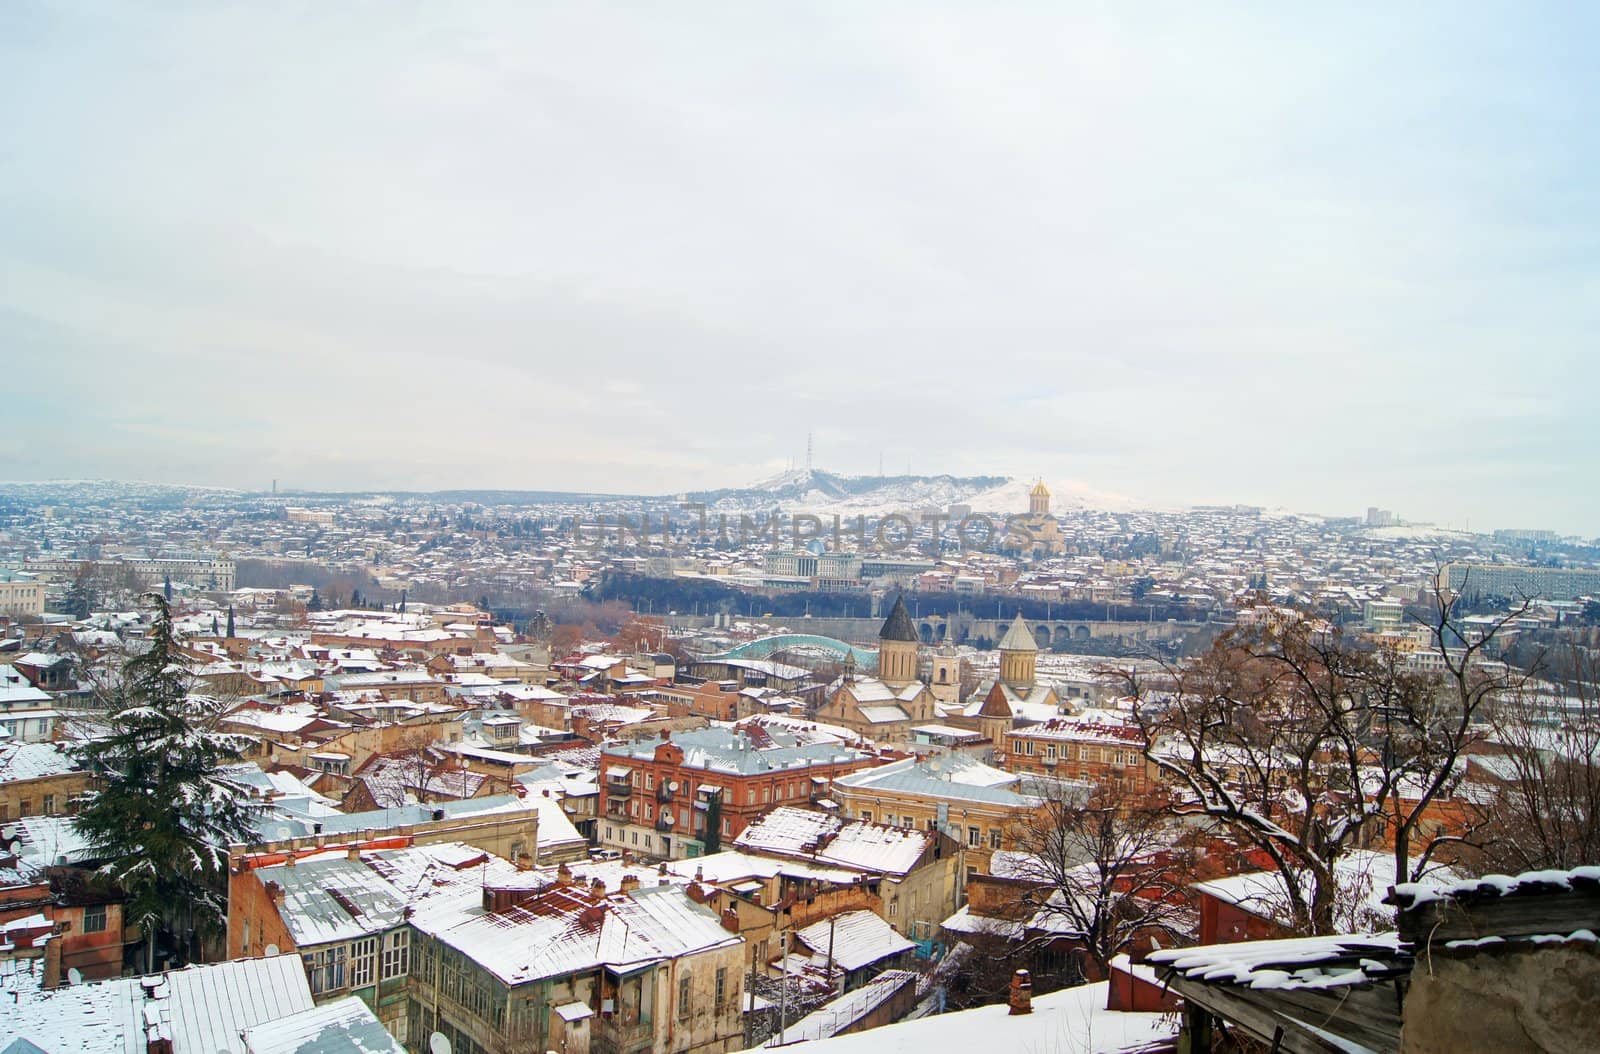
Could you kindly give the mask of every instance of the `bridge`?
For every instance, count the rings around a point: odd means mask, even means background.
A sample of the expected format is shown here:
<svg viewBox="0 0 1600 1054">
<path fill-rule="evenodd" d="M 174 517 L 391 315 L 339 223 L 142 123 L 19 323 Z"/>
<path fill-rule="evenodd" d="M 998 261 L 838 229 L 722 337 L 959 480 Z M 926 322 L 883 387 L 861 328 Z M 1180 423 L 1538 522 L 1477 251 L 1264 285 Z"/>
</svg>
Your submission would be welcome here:
<svg viewBox="0 0 1600 1054">
<path fill-rule="evenodd" d="M 813 634 L 782 633 L 758 638 L 741 644 L 719 655 L 707 657 L 711 659 L 761 659 L 783 652 L 799 652 L 823 655 L 834 661 L 843 661 L 847 655 L 853 657 L 857 666 L 864 669 L 876 669 L 878 654 L 876 650 L 859 647 L 835 638 Z"/>
</svg>

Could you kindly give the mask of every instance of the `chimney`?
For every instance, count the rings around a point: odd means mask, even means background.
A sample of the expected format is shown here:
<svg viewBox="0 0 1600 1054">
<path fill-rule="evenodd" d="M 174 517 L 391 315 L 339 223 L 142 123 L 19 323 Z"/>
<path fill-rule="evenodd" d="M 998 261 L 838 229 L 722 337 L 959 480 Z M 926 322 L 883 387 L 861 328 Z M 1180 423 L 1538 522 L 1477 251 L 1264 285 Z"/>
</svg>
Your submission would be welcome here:
<svg viewBox="0 0 1600 1054">
<path fill-rule="evenodd" d="M 723 911 L 720 916 L 720 922 L 723 928 L 729 932 L 736 934 L 740 932 L 740 925 L 738 913 L 736 909 L 731 906 Z"/>
<path fill-rule="evenodd" d="M 296 853 L 291 849 L 288 853 L 283 865 L 285 868 L 293 868 L 296 864 Z"/>
<path fill-rule="evenodd" d="M 708 899 L 708 895 L 704 888 L 697 882 L 691 882 L 685 889 L 686 895 L 692 900 L 697 903 L 703 904 Z"/>
<path fill-rule="evenodd" d="M 1023 1015 L 1032 1013 L 1031 999 L 1032 991 L 1031 975 L 1027 969 L 1020 969 L 1015 972 L 1011 981 L 1009 995 L 1009 1015 Z"/>
<path fill-rule="evenodd" d="M 361 851 L 359 845 L 352 845 L 347 848 L 347 859 L 353 861 L 360 861 L 361 857 Z"/>
<path fill-rule="evenodd" d="M 558 867 L 556 878 L 556 884 L 563 887 L 571 884 L 573 879 L 573 874 L 567 863 L 563 862 Z"/>
<path fill-rule="evenodd" d="M 271 881 L 267 881 L 264 885 L 264 890 L 269 900 L 275 904 L 281 904 L 284 902 L 285 894 L 284 890 L 278 883 Z"/>
<path fill-rule="evenodd" d="M 590 887 L 592 894 L 598 897 L 604 896 L 606 892 L 606 884 L 600 877 L 594 877 L 591 882 Z"/>
<path fill-rule="evenodd" d="M 640 879 L 635 875 L 630 873 L 624 875 L 621 880 L 619 889 L 623 893 L 630 893 L 636 890 L 640 887 Z"/>
</svg>

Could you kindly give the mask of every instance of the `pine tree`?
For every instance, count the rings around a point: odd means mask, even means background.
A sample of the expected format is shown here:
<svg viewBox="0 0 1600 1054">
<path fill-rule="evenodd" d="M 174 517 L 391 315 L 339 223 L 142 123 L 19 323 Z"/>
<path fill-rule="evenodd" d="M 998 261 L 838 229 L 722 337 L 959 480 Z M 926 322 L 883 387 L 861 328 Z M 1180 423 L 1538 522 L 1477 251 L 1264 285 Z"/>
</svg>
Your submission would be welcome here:
<svg viewBox="0 0 1600 1054">
<path fill-rule="evenodd" d="M 720 852 L 722 805 L 721 790 L 709 793 L 705 815 L 706 828 L 703 837 L 703 855 L 712 855 Z"/>
<path fill-rule="evenodd" d="M 189 694 L 190 666 L 174 635 L 170 607 L 159 592 L 145 595 L 156 610 L 149 650 L 126 661 L 109 713 L 110 735 L 75 746 L 75 756 L 96 779 L 73 823 L 102 869 L 127 894 L 126 919 L 141 930 L 146 944 L 146 967 L 154 969 L 157 945 L 164 933 L 184 941 L 218 932 L 225 921 L 228 845 L 252 840 L 247 790 L 228 776 L 226 766 L 239 761 L 247 739 L 212 731 L 219 709 L 214 701 Z"/>
<path fill-rule="evenodd" d="M 92 582 L 92 571 L 86 563 L 75 576 L 65 593 L 62 604 L 63 611 L 75 620 L 83 620 L 89 617 L 98 601 Z"/>
<path fill-rule="evenodd" d="M 231 639 L 235 636 L 235 620 L 234 609 L 231 604 L 227 610 L 226 636 Z"/>
</svg>

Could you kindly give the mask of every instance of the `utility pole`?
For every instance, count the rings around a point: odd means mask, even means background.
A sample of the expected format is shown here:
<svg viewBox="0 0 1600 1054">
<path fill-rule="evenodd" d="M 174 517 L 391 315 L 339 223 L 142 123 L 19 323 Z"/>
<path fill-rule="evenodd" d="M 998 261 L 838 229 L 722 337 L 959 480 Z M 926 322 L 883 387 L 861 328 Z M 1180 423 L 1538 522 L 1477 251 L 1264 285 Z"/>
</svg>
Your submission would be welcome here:
<svg viewBox="0 0 1600 1054">
<path fill-rule="evenodd" d="M 837 918 L 836 915 L 829 918 L 830 926 L 827 957 L 827 963 L 825 973 L 825 979 L 830 991 L 832 990 L 832 971 L 834 967 L 834 937 Z"/>
<path fill-rule="evenodd" d="M 783 1046 L 786 1023 L 789 934 L 786 930 L 783 935 L 781 945 L 782 949 L 780 993 L 779 1046 Z"/>
</svg>

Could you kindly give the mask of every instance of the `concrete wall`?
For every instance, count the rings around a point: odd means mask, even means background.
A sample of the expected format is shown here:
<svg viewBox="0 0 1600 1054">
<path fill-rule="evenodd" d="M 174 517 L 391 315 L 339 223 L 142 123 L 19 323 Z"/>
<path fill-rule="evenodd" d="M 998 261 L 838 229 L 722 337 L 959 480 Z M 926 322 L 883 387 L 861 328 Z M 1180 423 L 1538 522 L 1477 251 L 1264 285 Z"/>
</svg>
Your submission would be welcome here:
<svg viewBox="0 0 1600 1054">
<path fill-rule="evenodd" d="M 1600 1041 L 1600 949 L 1589 941 L 1562 946 L 1522 946 L 1458 956 L 1437 950 L 1420 954 L 1406 999 L 1400 1054 L 1499 1054 L 1506 1051 L 1567 1052 L 1594 1050 Z"/>
</svg>

